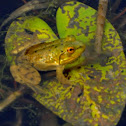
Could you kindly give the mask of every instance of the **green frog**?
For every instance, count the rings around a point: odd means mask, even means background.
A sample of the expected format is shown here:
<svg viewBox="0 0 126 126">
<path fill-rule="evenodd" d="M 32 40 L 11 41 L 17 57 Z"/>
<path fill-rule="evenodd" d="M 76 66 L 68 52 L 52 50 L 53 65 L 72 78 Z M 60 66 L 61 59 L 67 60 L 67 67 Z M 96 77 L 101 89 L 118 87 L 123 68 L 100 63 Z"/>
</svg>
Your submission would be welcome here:
<svg viewBox="0 0 126 126">
<path fill-rule="evenodd" d="M 19 46 L 19 47 L 12 50 L 11 53 L 12 55 L 16 55 L 15 62 L 15 64 L 10 66 L 10 70 L 15 80 L 16 81 L 22 84 L 26 84 L 36 92 L 37 92 L 36 85 L 38 85 L 40 83 L 41 79 L 41 77 L 38 71 L 45 71 L 56 70 L 56 76 L 59 82 L 60 82 L 63 84 L 71 84 L 71 82 L 64 76 L 63 72 L 66 65 L 71 63 L 75 61 L 82 53 L 85 49 L 85 44 L 83 44 L 83 42 L 76 40 L 77 39 L 73 36 L 68 36 L 69 37 L 67 37 L 63 39 L 54 40 L 56 41 L 46 43 L 46 42 L 41 43 L 34 39 L 32 40 L 34 41 L 33 43 L 32 41 L 28 42 L 24 45 L 24 44 Z M 36 42 L 38 43 L 37 44 L 35 43 L 34 42 Z"/>
</svg>

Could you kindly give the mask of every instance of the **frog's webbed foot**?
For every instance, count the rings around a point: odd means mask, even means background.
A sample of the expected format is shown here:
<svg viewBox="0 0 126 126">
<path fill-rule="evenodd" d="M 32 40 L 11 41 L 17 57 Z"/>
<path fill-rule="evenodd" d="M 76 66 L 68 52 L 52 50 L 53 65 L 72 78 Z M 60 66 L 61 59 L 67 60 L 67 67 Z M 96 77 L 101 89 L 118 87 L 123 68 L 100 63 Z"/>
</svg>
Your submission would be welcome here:
<svg viewBox="0 0 126 126">
<path fill-rule="evenodd" d="M 57 67 L 56 72 L 56 76 L 59 82 L 61 82 L 63 84 L 72 85 L 71 81 L 66 78 L 65 77 L 63 73 L 64 67 L 65 66 L 61 65 Z"/>
<path fill-rule="evenodd" d="M 44 93 L 43 89 L 42 91 L 39 85 L 38 87 L 38 83 L 39 84 L 41 80 L 41 76 L 40 75 L 36 69 L 29 65 L 23 64 L 22 64 L 20 65 L 14 65 L 10 66 L 10 71 L 12 75 L 16 82 L 19 82 L 20 84 L 24 84 L 31 88 L 34 92 L 38 93 L 42 92 L 40 93 Z"/>
</svg>

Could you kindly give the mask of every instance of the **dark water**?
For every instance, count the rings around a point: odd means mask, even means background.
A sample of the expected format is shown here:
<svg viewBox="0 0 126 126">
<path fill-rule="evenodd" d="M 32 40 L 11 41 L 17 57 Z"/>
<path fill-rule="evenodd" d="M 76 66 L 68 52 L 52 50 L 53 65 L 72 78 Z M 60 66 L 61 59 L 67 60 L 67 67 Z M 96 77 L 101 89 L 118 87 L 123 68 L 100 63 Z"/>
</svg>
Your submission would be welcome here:
<svg viewBox="0 0 126 126">
<path fill-rule="evenodd" d="M 8 15 L 16 9 L 24 4 L 22 0 L 0 0 L 0 25 L 1 23 L 4 19 L 8 17 Z M 16 117 L 15 113 L 16 114 L 14 110 L 15 109 L 8 108 L 10 109 L 5 110 L 4 112 L 0 112 L 0 126 L 2 126 L 2 123 L 5 122 L 15 121 L 15 115 Z M 126 108 L 125 108 L 122 114 L 122 116 L 117 126 L 126 126 Z M 97 8 L 98 2 L 98 0 L 93 0 L 95 1 L 89 0 L 84 0 L 86 4 L 93 7 L 93 8 Z M 5 52 L 4 51 L 4 45 L 3 43 L 4 37 L 3 35 L 0 39 L 1 44 L 0 45 L 0 55 L 2 54 L 3 56 Z M 122 11 L 126 6 L 126 0 L 122 0 L 120 5 L 117 11 L 116 11 L 117 13 Z M 25 123 L 24 122 L 23 126 L 28 126 L 28 122 L 31 120 L 28 120 L 27 116 L 28 112 L 26 112 Z M 115 0 L 110 0 L 109 6 L 111 6 Z M 7 124 L 9 123 L 5 124 L 3 125 L 5 126 L 10 126 L 13 124 Z M 79 0 L 80 2 L 82 1 L 80 0 Z M 62 122 L 61 119 L 60 122 Z M 34 118 L 35 120 L 35 115 Z M 126 16 L 125 14 L 124 16 Z"/>
</svg>

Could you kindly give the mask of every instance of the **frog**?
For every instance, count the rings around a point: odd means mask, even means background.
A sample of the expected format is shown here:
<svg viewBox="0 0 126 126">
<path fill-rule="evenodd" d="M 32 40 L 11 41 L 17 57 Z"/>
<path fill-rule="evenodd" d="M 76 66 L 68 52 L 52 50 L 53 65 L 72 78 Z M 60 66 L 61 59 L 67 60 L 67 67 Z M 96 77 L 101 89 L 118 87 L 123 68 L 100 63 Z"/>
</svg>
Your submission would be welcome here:
<svg viewBox="0 0 126 126">
<path fill-rule="evenodd" d="M 76 40 L 76 38 L 72 35 L 70 35 L 65 38 L 55 40 L 51 42 L 40 42 L 35 35 L 34 39 L 31 41 L 26 42 L 25 46 L 24 43 L 11 51 L 11 55 L 16 55 L 15 62 L 15 64 L 13 64 L 10 66 L 10 70 L 12 75 L 16 82 L 21 83 L 19 84 L 24 84 L 31 88 L 34 92 L 38 93 L 44 93 L 42 89 L 41 91 L 39 86 L 37 86 L 41 81 L 41 77 L 39 73 L 39 71 L 49 71 L 56 70 L 56 77 L 60 83 L 68 85 L 71 85 L 71 81 L 66 78 L 63 73 L 64 70 L 66 65 L 71 63 L 77 60 L 85 50 L 85 44 L 81 41 Z"/>
</svg>

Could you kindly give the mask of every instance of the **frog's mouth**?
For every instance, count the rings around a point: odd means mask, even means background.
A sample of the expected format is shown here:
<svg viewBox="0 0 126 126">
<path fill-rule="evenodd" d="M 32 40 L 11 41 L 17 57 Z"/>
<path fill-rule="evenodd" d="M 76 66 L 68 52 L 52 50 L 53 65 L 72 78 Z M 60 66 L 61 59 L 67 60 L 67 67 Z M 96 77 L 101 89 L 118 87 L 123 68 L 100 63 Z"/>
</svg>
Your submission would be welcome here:
<svg viewBox="0 0 126 126">
<path fill-rule="evenodd" d="M 79 58 L 84 51 L 85 50 L 85 46 L 79 46 L 79 47 L 75 49 L 73 53 L 68 53 L 68 51 L 63 52 L 59 57 L 59 64 L 62 65 L 68 64 L 73 62 L 74 61 L 78 59 L 76 58 Z"/>
</svg>

